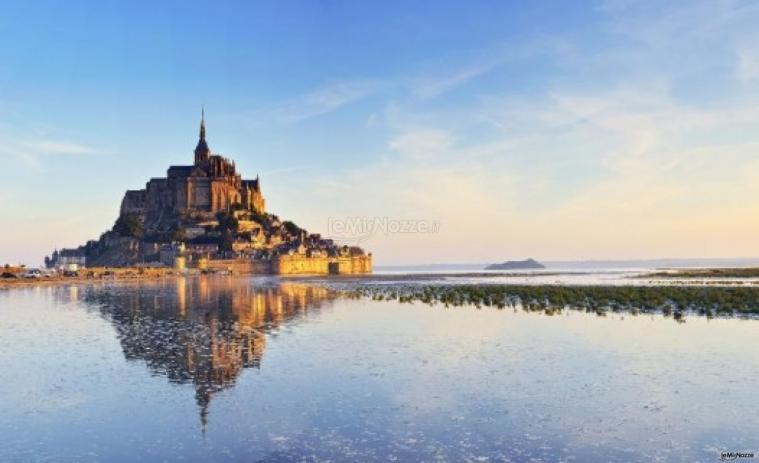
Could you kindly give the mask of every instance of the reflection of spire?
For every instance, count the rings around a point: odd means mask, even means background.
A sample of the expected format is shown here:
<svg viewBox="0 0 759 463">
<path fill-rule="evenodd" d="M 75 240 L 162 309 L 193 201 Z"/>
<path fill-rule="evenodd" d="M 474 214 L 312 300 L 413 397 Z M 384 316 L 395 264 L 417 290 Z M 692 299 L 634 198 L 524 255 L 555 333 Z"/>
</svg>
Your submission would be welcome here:
<svg viewBox="0 0 759 463">
<path fill-rule="evenodd" d="M 211 391 L 207 387 L 200 385 L 202 386 L 196 387 L 196 401 L 200 409 L 200 414 L 201 428 L 204 435 L 207 428 L 208 420 L 209 406 L 211 398 Z"/>
</svg>

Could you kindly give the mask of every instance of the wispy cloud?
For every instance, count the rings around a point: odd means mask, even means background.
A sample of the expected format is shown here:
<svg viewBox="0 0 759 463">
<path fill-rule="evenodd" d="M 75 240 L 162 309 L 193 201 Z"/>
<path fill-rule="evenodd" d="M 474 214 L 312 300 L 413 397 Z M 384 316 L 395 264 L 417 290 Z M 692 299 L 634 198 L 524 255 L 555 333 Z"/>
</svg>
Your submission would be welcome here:
<svg viewBox="0 0 759 463">
<path fill-rule="evenodd" d="M 759 52 L 756 51 L 756 48 L 745 48 L 737 51 L 737 62 L 738 60 L 736 76 L 739 80 L 746 82 L 759 79 Z"/>
<path fill-rule="evenodd" d="M 41 138 L 30 138 L 20 141 L 9 141 L 0 146 L 0 159 L 4 159 L 18 164 L 24 168 L 33 171 L 38 172 L 42 171 L 44 166 L 43 159 L 53 157 L 82 156 L 88 156 L 102 154 L 102 150 L 95 147 L 79 143 Z"/>
<path fill-rule="evenodd" d="M 276 169 L 272 169 L 267 171 L 262 172 L 260 175 L 264 177 L 269 177 L 281 175 L 301 171 L 306 171 L 310 169 L 310 166 L 298 165 L 300 166 L 285 167 Z"/>
<path fill-rule="evenodd" d="M 523 46 L 517 49 L 498 47 L 483 51 L 480 56 L 467 63 L 452 65 L 425 74 L 415 73 L 399 76 L 387 75 L 369 79 L 348 80 L 325 85 L 285 102 L 273 110 L 275 119 L 287 123 L 297 122 L 330 113 L 346 106 L 382 92 L 391 93 L 402 98 L 410 96 L 423 100 L 437 98 L 487 74 L 505 63 L 512 62 L 539 54 L 555 52 L 564 47 L 564 43 L 557 39 L 550 43 L 540 42 Z M 376 116 L 371 114 L 366 121 L 367 127 L 376 124 Z"/>
<path fill-rule="evenodd" d="M 81 144 L 61 141 L 41 140 L 34 140 L 32 141 L 21 142 L 21 146 L 39 155 L 87 155 L 96 154 L 100 152 L 98 149 Z"/>
<path fill-rule="evenodd" d="M 461 86 L 474 79 L 485 74 L 495 68 L 500 62 L 498 59 L 490 62 L 479 64 L 456 70 L 452 74 L 434 78 L 424 78 L 414 79 L 412 85 L 412 90 L 417 97 L 424 98 L 432 98 L 437 97 L 454 89 Z"/>
<path fill-rule="evenodd" d="M 383 84 L 378 81 L 358 80 L 333 84 L 322 87 L 286 103 L 275 111 L 279 119 L 284 122 L 296 122 L 328 113 L 360 100 L 383 88 Z"/>
<path fill-rule="evenodd" d="M 390 149 L 416 160 L 428 160 L 432 158 L 437 157 L 448 152 L 453 144 L 453 139 L 450 133 L 443 130 L 435 129 L 409 130 L 392 139 L 388 145 Z"/>
</svg>

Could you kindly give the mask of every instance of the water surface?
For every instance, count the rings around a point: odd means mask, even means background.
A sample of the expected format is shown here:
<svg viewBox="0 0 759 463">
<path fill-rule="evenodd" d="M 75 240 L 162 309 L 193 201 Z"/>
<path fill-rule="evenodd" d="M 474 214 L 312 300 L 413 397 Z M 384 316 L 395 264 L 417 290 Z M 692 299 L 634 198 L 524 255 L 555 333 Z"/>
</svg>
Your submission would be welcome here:
<svg viewBox="0 0 759 463">
<path fill-rule="evenodd" d="M 759 320 L 687 318 L 685 324 L 657 315 L 610 314 L 606 318 L 571 310 L 555 316 L 512 310 L 458 308 L 339 298 L 326 289 L 301 281 L 284 281 L 273 278 L 192 278 L 150 283 L 13 289 L 0 294 L 0 461 L 526 461 L 716 461 L 720 451 L 759 451 L 759 407 L 755 385 L 759 384 Z"/>
</svg>

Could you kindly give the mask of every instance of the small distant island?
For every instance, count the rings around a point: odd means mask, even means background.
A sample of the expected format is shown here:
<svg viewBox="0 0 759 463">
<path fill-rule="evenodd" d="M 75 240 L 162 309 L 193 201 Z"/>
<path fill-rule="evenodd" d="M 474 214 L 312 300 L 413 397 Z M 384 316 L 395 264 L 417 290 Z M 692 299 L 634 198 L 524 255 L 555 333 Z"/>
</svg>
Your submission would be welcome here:
<svg viewBox="0 0 759 463">
<path fill-rule="evenodd" d="M 527 259 L 518 261 L 508 261 L 501 263 L 492 264 L 485 267 L 485 270 L 513 270 L 536 269 L 543 269 L 546 267 L 544 265 L 531 258 Z"/>
</svg>

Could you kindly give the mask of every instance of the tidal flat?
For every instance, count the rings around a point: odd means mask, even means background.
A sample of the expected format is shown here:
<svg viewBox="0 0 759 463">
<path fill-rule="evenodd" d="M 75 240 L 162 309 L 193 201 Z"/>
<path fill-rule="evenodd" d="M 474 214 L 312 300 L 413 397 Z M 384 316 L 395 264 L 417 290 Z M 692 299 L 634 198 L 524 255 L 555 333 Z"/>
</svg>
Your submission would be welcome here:
<svg viewBox="0 0 759 463">
<path fill-rule="evenodd" d="M 320 280 L 287 280 L 271 277 L 212 277 L 136 282 L 13 288 L 0 294 L 0 461 L 193 461 L 642 461 L 716 461 L 722 452 L 759 450 L 756 387 L 759 382 L 759 321 L 735 316 L 686 316 L 687 323 L 672 323 L 654 295 L 622 287 L 619 294 L 581 288 L 558 292 L 545 287 L 519 288 L 438 285 L 438 289 L 411 285 L 369 288 L 351 281 L 328 287 Z M 706 293 L 684 290 L 671 296 L 686 308 L 692 296 L 737 309 L 754 295 L 740 288 L 708 288 Z M 612 306 L 626 307 L 620 294 L 648 303 L 651 311 L 611 310 Z M 568 310 L 571 305 L 595 297 L 597 307 L 609 307 L 600 318 L 594 309 Z M 542 299 L 566 304 L 560 311 L 532 310 Z M 502 295 L 507 304 L 500 310 L 494 298 Z M 729 291 L 718 297 L 711 290 Z"/>
</svg>

